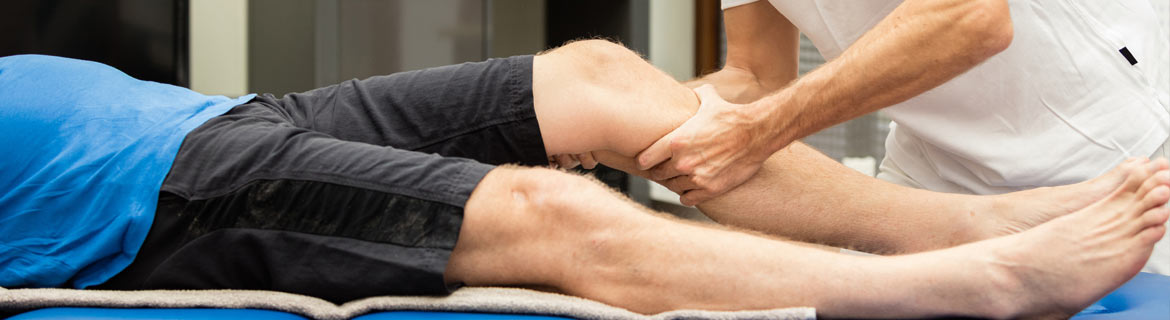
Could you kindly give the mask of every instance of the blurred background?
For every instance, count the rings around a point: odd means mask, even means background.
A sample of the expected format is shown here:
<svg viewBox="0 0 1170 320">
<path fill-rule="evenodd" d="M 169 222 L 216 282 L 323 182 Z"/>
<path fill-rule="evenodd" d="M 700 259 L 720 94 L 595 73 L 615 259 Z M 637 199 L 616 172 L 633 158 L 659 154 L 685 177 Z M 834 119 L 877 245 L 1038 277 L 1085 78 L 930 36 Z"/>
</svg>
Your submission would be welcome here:
<svg viewBox="0 0 1170 320">
<path fill-rule="evenodd" d="M 580 38 L 605 38 L 621 42 L 682 82 L 720 68 L 725 50 L 719 0 L 25 0 L 0 0 L 0 56 L 24 53 L 49 54 L 104 62 L 139 78 L 187 87 L 205 94 L 235 96 L 254 92 L 278 94 L 304 91 L 350 79 L 491 58 L 534 53 Z M 871 176 L 884 155 L 884 143 L 889 121 L 876 113 L 825 130 L 803 140 L 829 156 Z M 613 170 L 599 169 L 590 172 L 646 205 L 682 216 L 701 219 L 697 211 L 678 205 L 677 196 L 663 187 Z M 801 39 L 800 75 L 825 62 L 807 39 Z"/>
</svg>

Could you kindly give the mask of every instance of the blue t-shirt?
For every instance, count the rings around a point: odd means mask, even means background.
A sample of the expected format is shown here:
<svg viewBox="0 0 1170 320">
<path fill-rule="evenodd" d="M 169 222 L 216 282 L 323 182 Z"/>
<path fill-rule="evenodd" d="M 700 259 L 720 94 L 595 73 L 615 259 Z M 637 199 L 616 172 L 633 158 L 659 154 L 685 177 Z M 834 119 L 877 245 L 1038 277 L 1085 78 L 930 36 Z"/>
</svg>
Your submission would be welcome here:
<svg viewBox="0 0 1170 320">
<path fill-rule="evenodd" d="M 0 58 L 0 287 L 57 287 L 67 285 L 82 288 L 102 283 L 129 265 L 139 250 L 152 224 L 161 185 L 186 134 L 209 119 L 251 99 L 253 95 L 232 99 L 221 96 L 206 96 L 181 87 L 134 79 L 111 67 L 94 62 L 39 55 L 21 55 Z"/>
</svg>

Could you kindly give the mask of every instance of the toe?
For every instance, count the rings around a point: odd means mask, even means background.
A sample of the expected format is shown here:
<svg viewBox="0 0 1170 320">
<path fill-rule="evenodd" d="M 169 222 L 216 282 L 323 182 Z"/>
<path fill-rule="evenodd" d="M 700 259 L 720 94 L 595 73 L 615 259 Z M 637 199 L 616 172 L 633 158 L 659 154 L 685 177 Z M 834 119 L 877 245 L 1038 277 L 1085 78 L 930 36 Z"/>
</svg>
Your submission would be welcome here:
<svg viewBox="0 0 1170 320">
<path fill-rule="evenodd" d="M 1111 190 L 1116 187 L 1126 178 L 1131 168 L 1137 165 L 1138 158 L 1129 158 L 1109 171 L 1101 175 L 1097 178 L 1086 181 L 1089 183 L 1106 186 Z"/>
<path fill-rule="evenodd" d="M 1170 170 L 1163 170 L 1157 172 L 1145 180 L 1139 190 L 1138 193 L 1139 196 L 1143 196 L 1147 194 L 1156 187 L 1170 185 Z"/>
<path fill-rule="evenodd" d="M 1164 225 L 1170 215 L 1170 208 L 1164 207 L 1158 207 L 1148 210 L 1143 213 L 1142 220 L 1142 224 L 1146 226 L 1151 226 Z"/>
<path fill-rule="evenodd" d="M 1157 225 L 1143 230 L 1138 234 L 1138 239 L 1147 245 L 1151 245 L 1155 243 L 1163 237 L 1167 228 L 1163 225 Z"/>
<path fill-rule="evenodd" d="M 1167 160 L 1167 158 L 1159 158 L 1153 161 L 1153 162 L 1155 166 L 1156 170 L 1165 170 L 1170 169 L 1170 160 Z"/>
<path fill-rule="evenodd" d="M 1167 200 L 1170 199 L 1170 187 L 1163 185 L 1159 185 L 1154 188 L 1142 198 L 1142 206 L 1143 211 L 1152 208 L 1160 207 L 1166 204 Z"/>
<path fill-rule="evenodd" d="M 1121 193 L 1136 192 L 1150 175 L 1147 168 L 1150 167 L 1146 162 L 1136 161 L 1138 162 L 1123 164 L 1123 165 L 1126 176 L 1124 182 L 1116 189 L 1115 193 Z"/>
</svg>

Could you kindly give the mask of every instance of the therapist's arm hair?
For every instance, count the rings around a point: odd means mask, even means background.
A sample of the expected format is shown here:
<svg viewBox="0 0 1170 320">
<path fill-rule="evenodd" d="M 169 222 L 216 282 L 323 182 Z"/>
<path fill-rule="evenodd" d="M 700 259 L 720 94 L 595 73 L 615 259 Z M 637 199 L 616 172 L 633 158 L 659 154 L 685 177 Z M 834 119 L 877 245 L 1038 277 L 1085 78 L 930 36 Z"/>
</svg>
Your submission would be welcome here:
<svg viewBox="0 0 1170 320">
<path fill-rule="evenodd" d="M 758 1 L 753 3 L 730 8 L 723 11 L 727 48 L 726 62 L 722 69 L 686 83 L 688 87 L 694 88 L 706 84 L 713 84 L 721 96 L 732 103 L 748 103 L 759 99 L 781 88 L 797 77 L 799 49 L 799 30 L 767 1 Z"/>
<path fill-rule="evenodd" d="M 744 110 L 759 117 L 764 132 L 770 133 L 771 148 L 778 150 L 792 141 L 845 121 L 909 99 L 946 82 L 1004 50 L 1010 45 L 1013 35 L 1010 13 L 1006 0 L 909 0 L 904 2 L 839 56 L 777 92 L 746 106 Z"/>
</svg>

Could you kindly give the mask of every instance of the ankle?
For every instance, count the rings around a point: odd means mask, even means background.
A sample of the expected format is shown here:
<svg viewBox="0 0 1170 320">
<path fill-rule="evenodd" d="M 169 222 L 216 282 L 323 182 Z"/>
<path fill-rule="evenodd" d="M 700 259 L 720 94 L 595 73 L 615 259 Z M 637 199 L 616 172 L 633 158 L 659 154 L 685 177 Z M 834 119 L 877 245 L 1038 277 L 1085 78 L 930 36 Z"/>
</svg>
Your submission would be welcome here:
<svg viewBox="0 0 1170 320">
<path fill-rule="evenodd" d="M 1026 191 L 995 195 L 979 196 L 974 196 L 980 204 L 982 210 L 979 221 L 980 227 L 974 235 L 973 241 L 979 241 L 1023 232 L 1061 214 L 1040 214 L 1039 212 L 1027 211 L 1021 212 L 1022 208 L 1040 208 L 1066 213 L 1071 211 L 1061 207 L 1057 207 L 1059 202 L 1045 201 L 1041 198 L 1049 193 L 1050 187 L 1044 187 Z"/>
<path fill-rule="evenodd" d="M 1025 256 L 1029 253 L 1005 241 L 996 241 L 985 246 L 987 255 L 982 259 L 978 259 L 973 270 L 977 270 L 984 280 L 980 282 L 985 286 L 982 290 L 984 302 L 978 305 L 983 307 L 977 310 L 976 316 L 997 319 L 1019 318 L 1026 315 L 1033 307 L 1035 299 L 1043 299 L 1040 292 L 1029 292 L 1026 270 Z"/>
<path fill-rule="evenodd" d="M 951 244 L 945 247 L 950 247 L 985 240 L 1004 235 L 998 231 L 1002 226 L 1001 214 L 1011 208 L 1011 203 L 1000 196 L 988 196 L 949 194 L 948 197 L 953 197 L 958 205 L 955 214 L 952 234 L 950 238 Z"/>
<path fill-rule="evenodd" d="M 977 225 L 970 234 L 970 241 L 980 241 L 1014 233 L 1020 231 L 1010 232 L 1011 228 L 1004 226 L 1007 224 L 1003 216 L 1005 212 L 1013 212 L 1013 209 L 1019 204 L 1007 195 L 989 195 L 987 196 L 973 196 L 971 202 L 976 214 L 975 224 Z"/>
</svg>

